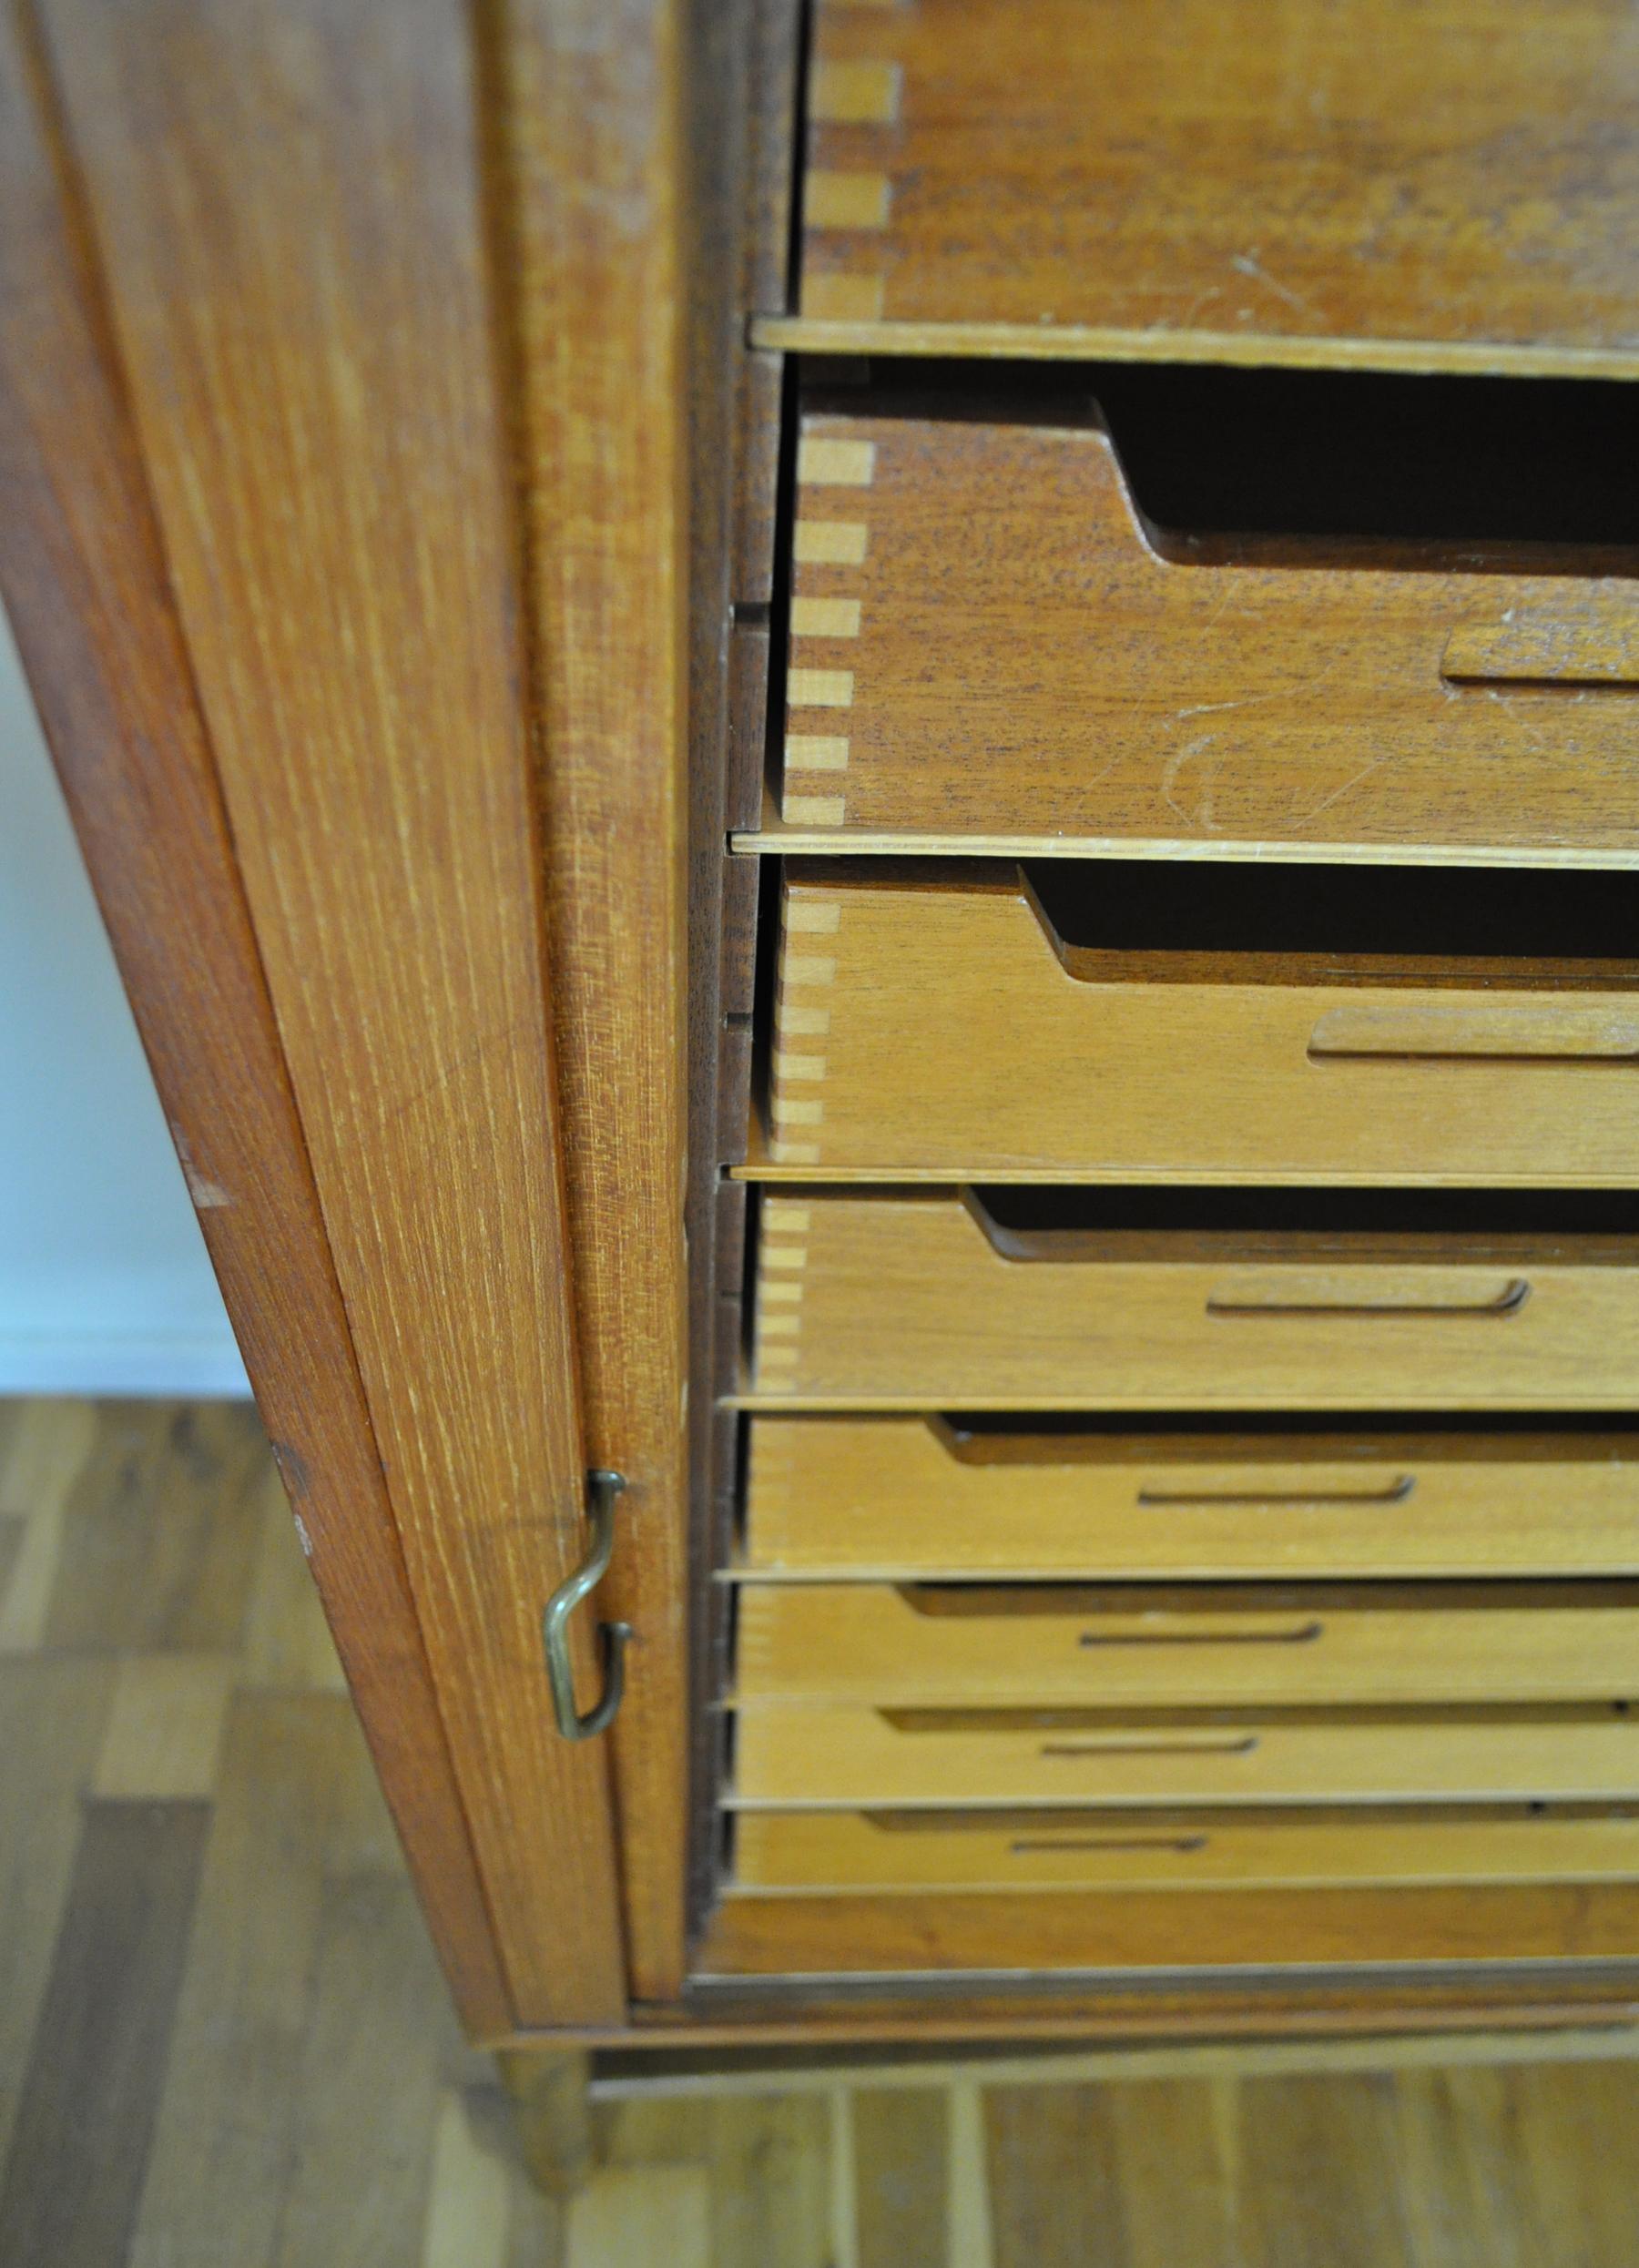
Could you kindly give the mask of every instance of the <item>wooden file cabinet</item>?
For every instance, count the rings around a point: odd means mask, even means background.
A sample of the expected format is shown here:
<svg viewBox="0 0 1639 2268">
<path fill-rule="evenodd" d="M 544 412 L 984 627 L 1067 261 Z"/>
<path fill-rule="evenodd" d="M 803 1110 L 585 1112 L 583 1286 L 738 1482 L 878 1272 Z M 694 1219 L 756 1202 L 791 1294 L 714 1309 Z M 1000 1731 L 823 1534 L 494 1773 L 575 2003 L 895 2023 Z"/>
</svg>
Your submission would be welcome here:
<svg viewBox="0 0 1639 2268">
<path fill-rule="evenodd" d="M 1639 186 L 1628 10 L 1361 0 L 1266 12 L 1247 0 L 837 0 L 528 6 L 481 22 L 445 1 L 97 11 L 46 0 L 38 40 L 3 42 L 5 591 L 205 1229 L 438 1945 L 473 2037 L 522 2045 L 1626 2020 L 1639 1996 Z"/>
</svg>

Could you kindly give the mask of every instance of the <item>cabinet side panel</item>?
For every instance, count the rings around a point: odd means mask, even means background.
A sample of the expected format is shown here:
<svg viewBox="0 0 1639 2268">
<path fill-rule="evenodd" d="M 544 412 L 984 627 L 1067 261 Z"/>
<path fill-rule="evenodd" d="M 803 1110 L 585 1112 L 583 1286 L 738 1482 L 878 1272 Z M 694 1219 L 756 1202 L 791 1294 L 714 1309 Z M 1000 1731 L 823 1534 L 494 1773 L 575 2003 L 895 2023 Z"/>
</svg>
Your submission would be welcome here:
<svg viewBox="0 0 1639 2268">
<path fill-rule="evenodd" d="M 534 795 L 527 741 L 508 412 L 499 384 L 474 58 L 465 13 L 447 0 L 361 10 L 334 0 L 174 0 L 110 12 L 90 0 L 44 11 L 167 558 L 400 1534 L 515 2008 L 542 2025 L 616 2018 L 625 1989 L 605 1743 L 565 1744 L 551 1724 L 541 1663 L 541 1604 L 585 1550 L 584 1490 Z"/>
<path fill-rule="evenodd" d="M 102 332 L 96 274 L 76 236 L 72 186 L 52 161 L 49 97 L 10 15 L 0 20 L 0 198 L 9 223 L 0 242 L 0 582 L 171 1130 L 329 1618 L 436 1943 L 468 2030 L 482 2038 L 505 2031 L 514 2018 L 289 1080 L 150 512 L 142 465 Z"/>
</svg>

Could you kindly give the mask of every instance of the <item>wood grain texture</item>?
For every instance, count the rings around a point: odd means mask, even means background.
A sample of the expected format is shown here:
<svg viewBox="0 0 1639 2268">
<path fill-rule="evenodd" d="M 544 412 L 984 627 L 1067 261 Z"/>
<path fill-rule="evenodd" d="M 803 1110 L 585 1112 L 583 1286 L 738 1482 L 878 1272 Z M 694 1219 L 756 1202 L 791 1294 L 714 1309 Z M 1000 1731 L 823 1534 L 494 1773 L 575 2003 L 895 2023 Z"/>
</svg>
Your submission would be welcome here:
<svg viewBox="0 0 1639 2268">
<path fill-rule="evenodd" d="M 537 687 L 554 1025 L 587 1461 L 625 1474 L 617 1551 L 598 1607 L 633 1624 L 626 1696 L 612 1737 L 631 1988 L 646 1999 L 674 1997 L 682 1977 L 687 1732 L 687 1491 L 684 1453 L 688 1287 L 683 1218 L 687 1096 L 687 494 L 680 12 L 671 0 L 629 0 L 614 9 L 585 0 L 533 0 L 505 18 L 505 117 L 517 195 L 518 304 L 528 499 L 528 592 Z"/>
<path fill-rule="evenodd" d="M 690 2047 L 708 2052 L 741 2044 L 777 2048 L 945 2041 L 1110 2041 L 1373 2039 L 1386 2032 L 1412 2038 L 1535 2039 L 1593 2029 L 1601 2039 L 1633 2021 L 1638 2007 L 1630 1964 L 1618 1960 L 1566 1968 L 1545 1964 L 1505 1969 L 1457 1963 L 1384 1977 L 1347 1966 L 1267 1974 L 1221 1972 L 1115 1986 L 1102 1974 L 1092 1981 L 1054 1975 L 1010 1989 L 989 1975 L 962 1980 L 934 1970 L 897 1974 L 860 1988 L 850 1978 L 799 1977 L 769 1986 L 780 1971 L 766 1965 L 760 1981 L 717 1972 L 694 1972 L 687 1993 Z M 559 2035 L 524 2032 L 510 2044 L 524 2051 L 547 2049 Z M 587 2044 L 611 2048 L 628 2044 L 631 2036 L 591 2030 Z"/>
<path fill-rule="evenodd" d="M 585 1551 L 584 1485 L 533 798 L 519 687 L 517 547 L 508 512 L 506 423 L 493 367 L 473 62 L 461 12 L 434 0 L 361 19 L 329 5 L 202 6 L 154 30 L 67 1 L 48 21 L 158 517 L 372 1415 L 516 2010 L 544 2019 L 615 2013 L 624 1990 L 605 1750 L 564 1744 L 549 1723 L 538 1653 L 541 1603 Z"/>
<path fill-rule="evenodd" d="M 5 600 L 162 1100 L 194 1190 L 203 1230 L 446 1968 L 468 2023 L 485 2033 L 514 2019 L 404 1564 L 401 1542 L 236 857 L 136 432 L 131 423 L 68 155 L 54 143 L 51 95 L 10 17 L 0 33 L 5 317 L 0 327 L 0 411 L 5 498 L 0 548 Z M 43 1527 L 31 1529 L 29 1618 L 38 1624 L 49 1579 Z M 25 1606 L 15 1585 L 8 1617 Z"/>
<path fill-rule="evenodd" d="M 0 2177 L 0 2261 L 11 2268 L 46 2260 L 67 2268 L 91 2268 L 129 2258 L 158 2097 L 154 2075 L 166 2067 L 209 1815 L 202 1803 L 97 1803 L 88 1805 L 6 2161 Z"/>
<path fill-rule="evenodd" d="M 419 2268 L 504 2268 L 509 2261 L 507 2194 L 504 2170 L 485 2143 L 485 2138 L 467 2100 L 452 2089 L 443 2095 L 433 2137 L 427 2215 L 422 2236 Z"/>
<path fill-rule="evenodd" d="M 733 853 L 747 863 L 764 856 L 976 857 L 1036 860 L 1100 857 L 1163 861 L 1210 856 L 1215 862 L 1269 866 L 1347 861 L 1357 866 L 1433 867 L 1625 871 L 1634 865 L 1632 847 L 1561 849 L 1526 844 L 1510 848 L 1431 842 L 1364 843 L 1318 831 L 1314 837 L 1214 838 L 1208 852 L 1200 836 L 1174 832 L 1125 836 L 1085 834 L 1066 837 L 1008 833 L 988 828 L 933 832 L 786 824 L 779 819 L 773 797 L 766 793 L 760 823 L 737 828 L 730 837 Z"/>
<path fill-rule="evenodd" d="M 229 1656 L 193 1652 L 175 1615 L 175 1562 L 163 1549 L 127 1563 L 129 1628 L 178 1632 L 168 1649 L 136 1653 L 91 1625 L 71 1644 L 17 1643 L 0 1673 L 0 2167 L 22 2095 L 27 2112 L 0 2212 L 5 2263 L 259 2263 L 259 2268 L 369 2268 L 422 2261 L 434 2217 L 463 2268 L 486 2258 L 433 2148 L 442 2097 L 460 2087 L 476 2157 L 498 2189 L 515 2268 L 551 2260 L 551 2211 L 528 2185 L 500 2093 L 460 2036 L 359 1724 L 345 1693 L 266 1445 L 258 1519 L 265 1538 L 248 1612 Z M 66 1471 L 80 1470 L 61 1582 L 97 1567 L 98 1526 L 117 1559 L 129 1541 L 129 1489 L 120 1457 L 96 1450 L 130 1441 L 131 1404 L 0 1405 L 0 1501 L 50 1510 Z M 236 1546 L 248 1500 L 237 1461 L 202 1457 L 188 1486 L 171 1474 L 202 1569 L 237 1553 L 210 1550 L 212 1522 Z M 225 1741 L 212 1769 L 205 1754 L 226 1668 L 235 1682 Z M 265 1563 L 278 1546 L 295 1584 L 275 1597 Z M 158 1429 L 209 1439 L 203 1409 L 197 1427 Z"/>
<path fill-rule="evenodd" d="M 1399 2022 L 1416 2004 L 1403 1973 L 1461 1963 L 1632 1962 L 1639 1952 L 1639 1891 L 1627 1885 L 1468 1885 L 1458 1887 L 1176 1892 L 1160 1899 L 1151 1891 L 891 1894 L 748 1896 L 722 1900 L 702 1942 L 697 1970 L 700 1979 L 891 1978 L 972 1970 L 993 1988 L 999 1973 L 1092 1972 L 1113 1981 L 1123 1970 L 1158 1971 L 1218 1970 L 1217 1978 L 1194 1979 L 1190 1994 L 1206 2020 L 1213 1995 L 1232 1989 L 1231 1972 L 1382 1965 L 1401 1970 L 1401 1980 L 1332 1977 L 1323 2028 L 1330 2033 L 1355 2020 L 1381 2026 L 1391 2006 Z M 1082 2019 L 1097 2029 L 1097 2003 L 1116 2031 L 1143 2022 L 1142 2011 L 1113 2005 L 1102 1991 Z M 1526 2007 L 1534 1979 L 1490 1977 L 1484 1988 L 1513 2009 Z M 1278 1986 L 1290 2021 L 1301 2021 L 1301 1998 L 1286 2000 L 1301 1978 L 1293 1975 Z M 1015 2021 L 1029 2020 L 1016 1994 L 1010 2004 Z"/>
<path fill-rule="evenodd" d="M 750 1425 L 745 1548 L 736 1575 L 785 1580 L 845 1576 L 1352 1576 L 1639 1572 L 1639 1438 L 1624 1435 L 1357 1434 L 961 1433 L 938 1419 L 841 1417 L 757 1419 Z"/>
<path fill-rule="evenodd" d="M 793 0 L 754 0 L 748 13 L 745 168 L 740 193 L 745 219 L 738 279 L 740 325 L 760 310 L 786 308 L 794 287 L 791 210 L 797 172 L 798 94 L 803 22 Z M 731 597 L 739 605 L 766 605 L 773 599 L 784 363 L 780 354 L 754 350 L 739 357 L 737 373 L 734 536 Z"/>
<path fill-rule="evenodd" d="M 238 1641 L 255 1562 L 267 1467 L 267 1437 L 254 1409 L 232 1401 L 203 1406 L 151 1401 L 103 1403 L 92 1449 L 64 1502 L 55 1575 L 41 1637 L 48 1646 L 224 1652 Z"/>
<path fill-rule="evenodd" d="M 1412 349 L 1400 344 L 1308 335 L 1280 337 L 1252 331 L 1234 332 L 977 321 L 890 321 L 877 311 L 828 316 L 757 316 L 748 328 L 751 345 L 769 357 L 802 355 L 822 360 L 996 360 L 1023 362 L 1107 362 L 1311 371 L 1629 381 L 1639 375 L 1639 351 L 1619 347 L 1599 351 L 1420 341 Z"/>
<path fill-rule="evenodd" d="M 137 2259 L 188 2232 L 231 2222 L 239 2257 L 293 2268 L 322 2229 L 322 2251 L 360 2262 L 413 2223 L 422 2200 L 420 2175 L 411 2198 L 360 2177 L 361 2163 L 383 2166 L 409 2136 L 431 2129 L 438 2060 L 448 2049 L 424 2024 L 428 1973 L 415 1943 L 412 1917 L 391 1897 L 397 1862 L 388 1822 L 343 1702 L 326 1693 L 238 1694 L 229 1713 L 219 1791 L 207 1846 L 168 2067 L 148 2078 L 158 2114 L 137 2222 Z"/>
<path fill-rule="evenodd" d="M 986 2100 L 982 2128 L 987 2175 L 998 2210 L 995 2226 L 997 2268 L 1018 2268 L 1041 2258 L 1071 2257 L 1090 2231 L 1100 2267 L 1127 2268 L 1134 2231 L 1143 2209 L 1125 2189 L 1121 2102 L 1112 2094 L 1083 2090 L 1054 2101 L 1028 2088 Z M 1166 2212 L 1172 2237 L 1187 2240 L 1180 2257 L 1234 2259 L 1223 2247 L 1224 2231 L 1212 2169 L 1212 2129 L 1197 2119 L 1196 2131 L 1176 2116 L 1165 2124 L 1171 2159 L 1169 2207 L 1152 2210 L 1156 2220 Z"/>
<path fill-rule="evenodd" d="M 1532 1710 L 1517 1704 L 1476 1711 L 1325 1709 L 1087 1709 L 910 1710 L 799 1701 L 738 1707 L 735 1729 L 735 1779 L 727 1799 L 736 1807 L 966 1805 L 1289 1802 L 1301 1800 L 1409 1802 L 1481 1797 L 1629 1799 L 1639 1795 L 1639 1734 L 1622 1704 Z"/>
<path fill-rule="evenodd" d="M 949 2116 L 943 2092 L 931 2089 L 854 2090 L 851 2100 L 852 2160 L 857 2205 L 857 2268 L 954 2268 L 945 2249 Z"/>
<path fill-rule="evenodd" d="M 1590 1239 L 1374 1241 L 1274 1235 L 1256 1244 L 1227 1239 L 1209 1249 L 1186 1236 L 1090 1239 L 1078 1256 L 1005 1256 L 960 1196 L 836 1195 L 808 1192 L 764 1202 L 753 1407 L 926 1408 L 1564 1409 L 1622 1408 L 1631 1398 L 1639 1352 L 1639 1276 L 1618 1246 Z"/>
<path fill-rule="evenodd" d="M 499 2059 L 502 2078 L 512 2100 L 521 2147 L 533 2179 L 545 2193 L 556 2199 L 569 2196 L 586 2181 L 594 2158 L 588 2096 L 589 2060 L 584 2051 L 570 2051 L 557 2056 L 529 2058 L 504 2054 Z"/>
<path fill-rule="evenodd" d="M 385 2259 L 414 2259 L 416 2240 L 432 2212 L 427 2137 L 433 2127 L 441 2073 L 456 2057 L 429 2014 L 430 1973 L 417 1926 L 383 1839 L 356 1833 L 332 1841 L 312 1955 L 300 2054 L 290 2066 L 272 2054 L 263 2067 L 278 2110 L 280 2083 L 290 2073 L 294 2081 L 275 2173 L 282 2182 L 272 2268 L 297 2268 L 318 2256 L 355 2268 Z M 237 2141 L 214 2129 L 219 2148 L 183 2210 L 202 2219 L 204 2207 L 229 2193 Z M 367 1774 L 345 1775 L 357 1815 L 372 1823 L 380 1805 Z M 210 2048 L 195 2030 L 189 2044 L 210 2069 Z M 220 1955 L 222 1922 L 219 1912 L 207 1942 Z M 205 2110 L 206 2134 L 213 2132 L 212 2113 Z M 506 2167 L 495 2169 L 504 2189 Z"/>
<path fill-rule="evenodd" d="M 5 2160 L 29 2068 L 39 2016 L 50 1985 L 57 1930 L 74 1878 L 82 1824 L 81 1795 L 101 1744 L 115 1676 L 111 1662 L 57 1654 L 0 1659 L 0 1747 L 8 1761 L 0 1779 L 0 1907 L 7 1919 L 0 1937 L 0 2161 Z"/>
<path fill-rule="evenodd" d="M 1126 2086 L 1027 2084 L 985 2092 L 985 2123 L 1000 2268 L 1032 2268 L 1044 2258 L 1088 2258 L 1107 2268 L 1159 2268 L 1182 2260 L 1298 2268 L 1320 2261 L 1351 2268 L 1618 2268 L 1632 2243 L 1631 2196 L 1618 2153 L 1587 2144 L 1630 2117 L 1636 2079 L 1630 2068 L 1581 2071 L 1553 2065 L 1540 2069 L 1359 2070 L 1316 2081 L 1274 2070 L 1184 2078 L 1138 2078 Z"/>
<path fill-rule="evenodd" d="M 1147 1591 L 1138 1586 L 930 1588 L 854 1583 L 747 1586 L 739 1604 L 738 1693 L 748 1701 L 814 1699 L 884 1706 L 1014 1708 L 1500 1702 L 1624 1699 L 1632 1686 L 1639 1612 L 1631 1586 L 1186 1586 Z"/>
<path fill-rule="evenodd" d="M 1375 955 L 1081 951 L 1060 941 L 1022 869 L 871 872 L 799 860 L 787 864 L 769 1109 L 772 1161 L 893 1176 L 898 1170 L 1188 1178 L 1631 1184 L 1639 1175 L 1639 1129 L 1629 1092 L 1639 1063 L 1639 970 L 1535 961 L 1391 963 Z"/>
<path fill-rule="evenodd" d="M 709 2181 L 702 2166 L 657 2163 L 601 2172 L 576 2195 L 568 2208 L 564 2255 L 565 2268 L 605 2268 L 605 2263 L 663 2256 L 681 2268 L 711 2268 Z"/>
<path fill-rule="evenodd" d="M 926 1819 L 897 1813 L 757 1811 L 738 1822 L 733 1892 L 887 1892 L 1144 1887 L 1170 1894 L 1183 1889 L 1470 1881 L 1630 1881 L 1639 1878 L 1639 1813 L 1584 1815 L 1522 1805 L 1504 1814 L 1471 1805 L 1435 1815 L 1289 1808 L 1280 1813 L 1232 1814 L 1193 1809 L 1106 1814 L 942 1812 Z"/>
<path fill-rule="evenodd" d="M 108 1723 L 92 1777 L 90 1793 L 99 1800 L 184 1802 L 208 1800 L 213 1794 L 229 1699 L 237 1666 L 232 1656 L 174 1653 L 127 1656 L 122 1660 L 113 1693 Z"/>
<path fill-rule="evenodd" d="M 673 2100 L 667 2089 L 639 2087 L 633 2100 L 602 2092 L 593 2110 L 599 2159 L 611 2172 L 665 2162 L 699 2165 L 709 2173 L 709 2258 L 713 2268 L 834 2268 L 827 2212 L 830 2180 L 830 2105 L 824 2096 L 799 2098 L 759 2090 Z"/>
<path fill-rule="evenodd" d="M 1274 25 L 1248 0 L 1227 9 L 1191 0 L 1156 10 L 1064 0 L 1022 11 L 1003 0 L 916 0 L 893 9 L 820 6 L 809 97 L 809 167 L 886 175 L 891 198 L 886 227 L 833 229 L 819 217 L 804 234 L 801 308 L 807 316 L 857 315 L 861 285 L 875 287 L 875 313 L 898 325 L 998 324 L 1051 340 L 1077 325 L 1155 348 L 1296 360 L 1364 349 L 1385 363 L 1417 369 L 1464 350 L 1502 369 L 1527 355 L 1574 369 L 1577 356 L 1633 360 L 1631 244 L 1639 173 L 1622 128 L 1639 86 L 1639 54 L 1619 0 L 1600 0 L 1524 25 L 1504 5 L 1448 0 L 1431 10 L 1407 0 L 1304 1 Z"/>
<path fill-rule="evenodd" d="M 97 1425 L 96 1408 L 87 1400 L 65 1398 L 11 1404 L 0 1419 L 0 1516 L 11 1529 L 4 1590 L 0 1592 L 0 1656 L 35 1651 L 45 1636 L 60 1568 L 69 1505 L 96 1446 Z"/>
<path fill-rule="evenodd" d="M 844 807 L 830 824 L 857 829 L 1075 838 L 1467 845 L 1472 851 L 1586 849 L 1635 855 L 1632 696 L 1609 686 L 1463 682 L 1473 664 L 1450 661 L 1451 644 L 1506 627 L 1598 654 L 1639 615 L 1633 556 L 1542 572 L 1502 552 L 1479 574 L 1441 563 L 1344 566 L 1320 544 L 1268 550 L 1164 536 L 1143 521 L 1105 429 L 809 414 L 801 426 L 809 451 L 869 447 L 875 467 L 868 488 L 843 489 L 816 475 L 799 487 L 782 817 L 801 824 L 819 788 L 803 754 L 812 736 L 845 735 L 845 766 L 827 789 Z M 858 631 L 845 638 L 806 629 L 803 607 L 844 598 L 858 606 Z M 813 529 L 857 524 L 865 538 L 858 563 L 815 554 Z M 827 707 L 819 676 L 849 673 L 847 714 Z"/>
</svg>

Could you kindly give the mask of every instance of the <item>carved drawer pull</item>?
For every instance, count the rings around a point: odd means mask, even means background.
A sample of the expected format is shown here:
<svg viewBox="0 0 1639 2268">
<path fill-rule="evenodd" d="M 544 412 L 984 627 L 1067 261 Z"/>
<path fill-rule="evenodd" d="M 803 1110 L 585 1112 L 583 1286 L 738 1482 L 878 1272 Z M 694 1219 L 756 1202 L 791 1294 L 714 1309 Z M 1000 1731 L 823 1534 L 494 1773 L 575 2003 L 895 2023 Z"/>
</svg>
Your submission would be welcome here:
<svg viewBox="0 0 1639 2268">
<path fill-rule="evenodd" d="M 1517 1314 L 1529 1297 L 1531 1286 L 1526 1278 L 1512 1278 L 1492 1299 L 1443 1302 L 1415 1300 L 1390 1302 L 1272 1297 L 1257 1299 L 1239 1299 L 1214 1293 L 1206 1300 L 1206 1313 L 1212 1317 L 1505 1317 Z"/>
<path fill-rule="evenodd" d="M 1084 1632 L 1077 1640 L 1080 1647 L 1304 1644 L 1321 1638 L 1325 1625 L 1319 1618 L 1312 1618 L 1293 1627 L 1270 1629 L 1185 1630 L 1105 1632 Z"/>
<path fill-rule="evenodd" d="M 1166 1491 L 1140 1488 L 1135 1501 L 1143 1508 L 1193 1508 L 1267 1506 L 1288 1509 L 1402 1503 L 1414 1492 L 1415 1476 L 1405 1473 L 1380 1489 L 1280 1491 Z"/>
<path fill-rule="evenodd" d="M 1243 1756 L 1256 1752 L 1260 1744 L 1257 1734 L 1228 1733 L 1222 1735 L 1166 1738 L 1163 1736 L 1069 1740 L 1043 1743 L 1037 1751 L 1042 1760 L 1085 1760 L 1109 1756 Z"/>
<path fill-rule="evenodd" d="M 1204 1833 L 1176 1836 L 1161 1835 L 1110 1836 L 1091 1836 L 1015 1839 L 1009 1844 L 1010 1856 L 1022 1856 L 1059 1853 L 1084 1854 L 1164 1851 L 1180 1855 L 1193 1855 L 1207 1849 L 1210 1838 Z"/>
<path fill-rule="evenodd" d="M 1639 686 L 1639 623 L 1634 607 L 1625 601 L 1604 608 L 1594 607 L 1555 619 L 1539 615 L 1460 626 L 1450 635 L 1440 663 L 1440 676 L 1449 682 L 1624 687 Z"/>
</svg>

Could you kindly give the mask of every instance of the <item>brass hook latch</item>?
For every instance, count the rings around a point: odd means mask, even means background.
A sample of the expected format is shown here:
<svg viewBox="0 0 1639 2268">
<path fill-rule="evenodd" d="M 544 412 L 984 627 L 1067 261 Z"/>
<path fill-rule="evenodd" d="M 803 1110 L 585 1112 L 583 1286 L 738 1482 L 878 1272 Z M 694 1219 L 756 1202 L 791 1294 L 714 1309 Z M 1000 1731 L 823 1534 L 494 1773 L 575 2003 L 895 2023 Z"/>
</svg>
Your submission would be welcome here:
<svg viewBox="0 0 1639 2268">
<path fill-rule="evenodd" d="M 577 1605 L 593 1591 L 608 1569 L 613 1553 L 615 1504 L 627 1484 L 619 1472 L 596 1469 L 587 1474 L 588 1513 L 593 1543 L 585 1561 L 555 1590 L 543 1612 L 543 1633 L 548 1678 L 557 1729 L 565 1739 L 578 1741 L 593 1737 L 609 1726 L 618 1710 L 623 1694 L 625 1650 L 632 1633 L 627 1622 L 600 1623 L 605 1683 L 601 1698 L 586 1714 L 577 1713 L 567 1633 L 569 1618 Z"/>
</svg>

